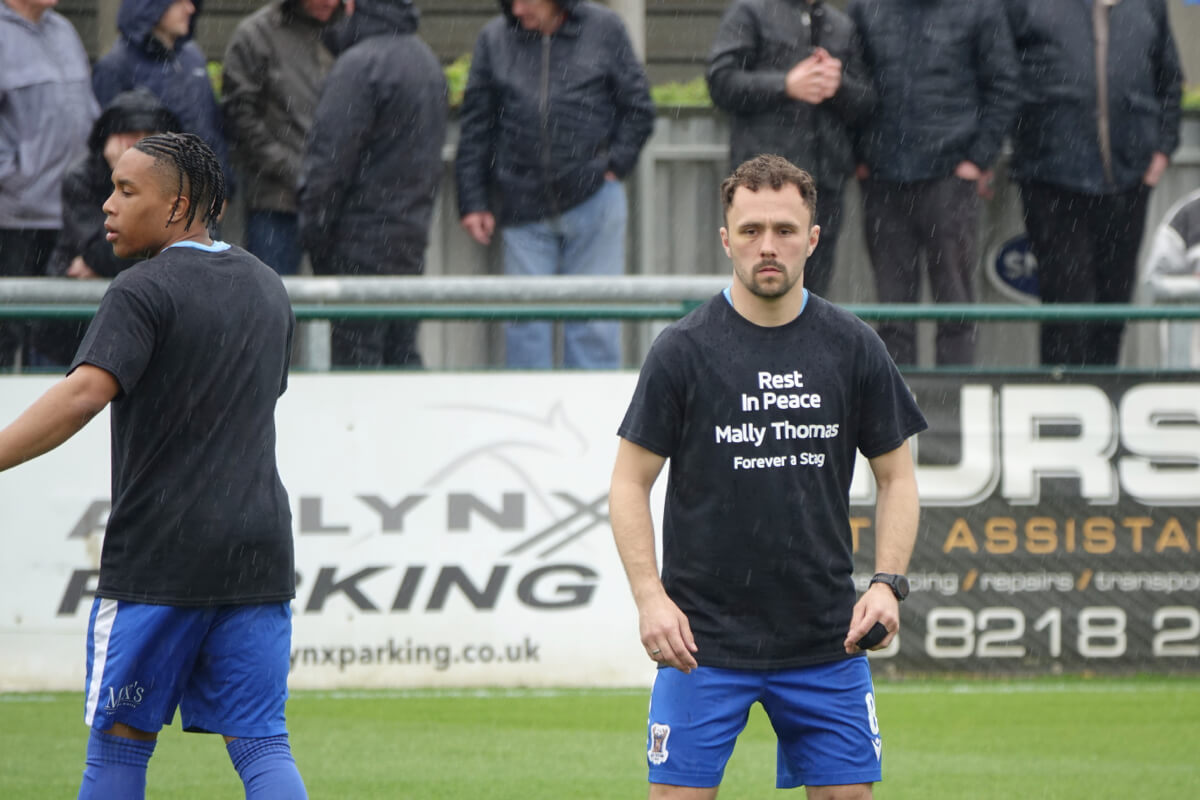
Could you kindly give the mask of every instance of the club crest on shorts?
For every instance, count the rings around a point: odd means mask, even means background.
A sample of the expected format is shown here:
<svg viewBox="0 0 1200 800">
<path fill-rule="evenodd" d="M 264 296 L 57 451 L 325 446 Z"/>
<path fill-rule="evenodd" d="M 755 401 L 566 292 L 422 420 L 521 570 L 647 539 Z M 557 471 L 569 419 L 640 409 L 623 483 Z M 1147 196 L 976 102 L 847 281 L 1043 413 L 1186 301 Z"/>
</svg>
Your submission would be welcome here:
<svg viewBox="0 0 1200 800">
<path fill-rule="evenodd" d="M 670 733 L 670 725 L 653 723 L 650 727 L 650 747 L 648 751 L 648 759 L 651 764 L 660 765 L 666 762 L 669 756 L 667 748 L 667 743 Z"/>
</svg>

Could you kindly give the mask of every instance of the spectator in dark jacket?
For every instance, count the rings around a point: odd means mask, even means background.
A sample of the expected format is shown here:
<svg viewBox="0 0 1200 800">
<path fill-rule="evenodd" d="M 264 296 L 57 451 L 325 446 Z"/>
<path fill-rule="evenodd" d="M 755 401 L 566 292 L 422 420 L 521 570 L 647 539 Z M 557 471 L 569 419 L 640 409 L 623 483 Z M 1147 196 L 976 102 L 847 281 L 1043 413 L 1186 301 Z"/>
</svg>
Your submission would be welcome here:
<svg viewBox="0 0 1200 800">
<path fill-rule="evenodd" d="M 108 53 L 97 61 L 93 68 L 93 85 L 96 97 L 101 106 L 107 106 L 118 93 L 145 86 L 180 120 L 184 130 L 202 138 L 218 156 L 225 174 L 227 190 L 233 186 L 233 177 L 222 127 L 222 118 L 208 74 L 205 54 L 192 39 L 195 21 L 204 0 L 123 0 L 117 19 L 120 36 Z"/>
<path fill-rule="evenodd" d="M 914 303 L 920 299 L 922 256 L 934 302 L 973 303 L 980 196 L 990 194 L 991 170 L 1015 112 L 1018 68 L 1004 10 L 998 0 L 853 0 L 848 10 L 863 39 L 867 61 L 879 96 L 872 122 L 859 142 L 867 245 L 875 274 L 878 300 L 885 303 Z M 938 365 L 969 364 L 974 361 L 976 329 L 971 323 L 941 322 L 937 327 L 935 358 Z M 897 364 L 917 363 L 916 326 L 912 321 L 881 323 L 878 330 Z"/>
<path fill-rule="evenodd" d="M 626 199 L 620 180 L 631 173 L 653 126 L 654 111 L 645 74 L 619 16 L 604 7 L 579 0 L 500 0 L 503 13 L 486 24 L 476 43 L 461 112 L 461 133 L 456 160 L 458 203 L 463 228 L 480 244 L 489 245 L 497 224 L 503 226 L 504 270 L 509 275 L 621 275 L 625 266 Z M 618 323 L 591 321 L 566 324 L 564 362 L 567 367 L 616 368 L 621 361 Z M 552 366 L 552 325 L 538 322 L 508 325 L 506 337 L 507 361 L 513 367 L 540 368 Z"/>
<path fill-rule="evenodd" d="M 298 230 L 296 191 L 305 138 L 311 126 L 321 86 L 335 58 L 320 40 L 327 24 L 341 16 L 342 0 L 274 0 L 240 22 L 229 40 L 223 64 L 222 101 L 226 127 L 238 169 L 246 208 L 246 249 L 283 275 L 298 273 L 302 254 Z"/>
<path fill-rule="evenodd" d="M 874 89 L 863 59 L 861 40 L 846 14 L 822 0 L 735 0 L 723 17 L 708 58 L 707 81 L 714 104 L 731 115 L 731 162 L 734 167 L 762 153 L 781 155 L 810 173 L 817 180 L 818 198 L 815 222 L 820 228 L 820 244 L 805 265 L 804 286 L 820 295 L 826 295 L 832 275 L 842 214 L 842 191 L 845 180 L 855 171 L 851 132 L 866 120 L 874 103 Z"/>
<path fill-rule="evenodd" d="M 140 88 L 116 96 L 94 123 L 88 141 L 88 152 L 73 164 L 64 175 L 62 190 L 63 226 L 46 268 L 47 276 L 81 279 L 112 278 L 137 261 L 115 257 L 112 246 L 106 239 L 104 203 L 113 190 L 111 174 L 117 160 L 132 145 L 149 134 L 180 131 L 181 123 L 148 89 Z M 87 328 L 87 321 L 73 322 L 45 322 L 38 325 L 33 346 L 41 363 L 65 366 L 70 363 Z"/>
<path fill-rule="evenodd" d="M 299 206 L 301 239 L 311 257 L 316 275 L 413 275 L 422 273 L 434 201 L 443 170 L 441 153 L 445 138 L 447 114 L 447 86 L 439 61 L 417 32 L 420 15 L 409 0 L 357 0 L 354 14 L 333 27 L 329 40 L 338 57 L 324 84 L 309 133 L 300 177 Z M 332 362 L 340 366 L 421 366 L 415 321 L 333 323 Z"/>
<path fill-rule="evenodd" d="M 1038 262 L 1038 284 L 1042 303 L 1126 303 L 1132 298 L 1151 188 L 1157 184 L 1180 137 L 1182 72 L 1164 0 L 1108 0 L 1094 3 L 1005 0 L 1021 64 L 1021 103 L 1013 140 L 1012 173 L 1020 185 L 1031 249 Z M 1041 332 L 1042 364 L 1109 365 L 1117 363 L 1124 322 L 1044 323 Z M 1097 61 L 1106 66 L 1098 73 Z"/>
</svg>

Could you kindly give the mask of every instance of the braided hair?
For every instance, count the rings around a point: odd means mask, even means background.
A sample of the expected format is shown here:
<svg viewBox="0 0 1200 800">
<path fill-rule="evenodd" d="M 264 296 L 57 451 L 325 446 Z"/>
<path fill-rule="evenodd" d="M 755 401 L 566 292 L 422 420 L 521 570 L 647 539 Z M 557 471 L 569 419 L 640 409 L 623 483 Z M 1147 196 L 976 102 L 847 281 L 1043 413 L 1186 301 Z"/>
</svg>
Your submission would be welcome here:
<svg viewBox="0 0 1200 800">
<path fill-rule="evenodd" d="M 225 183 L 221 166 L 213 150 L 197 135 L 186 133 L 163 133 L 145 137 L 132 146 L 136 149 L 153 157 L 157 166 L 172 165 L 177 178 L 177 197 L 188 196 L 189 208 L 185 230 L 190 228 L 199 211 L 201 224 L 207 226 L 219 216 L 225 200 Z"/>
</svg>

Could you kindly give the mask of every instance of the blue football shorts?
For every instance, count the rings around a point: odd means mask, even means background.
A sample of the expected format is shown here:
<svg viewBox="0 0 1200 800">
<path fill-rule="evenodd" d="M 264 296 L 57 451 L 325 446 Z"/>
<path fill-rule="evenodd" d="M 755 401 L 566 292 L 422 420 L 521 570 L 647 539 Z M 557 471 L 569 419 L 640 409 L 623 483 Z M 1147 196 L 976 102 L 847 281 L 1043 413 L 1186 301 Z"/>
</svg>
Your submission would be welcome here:
<svg viewBox="0 0 1200 800">
<path fill-rule="evenodd" d="M 184 731 L 217 733 L 237 738 L 257 738 L 286 734 L 285 714 L 291 633 L 291 610 L 288 602 L 253 605 L 231 605 L 208 608 L 187 608 L 95 598 L 88 627 L 85 723 L 101 732 L 119 722 L 145 732 L 156 732 L 171 722 L 178 706 Z"/>
<path fill-rule="evenodd" d="M 881 779 L 881 741 L 869 664 L 864 656 L 809 667 L 769 671 L 700 667 L 687 674 L 670 667 L 658 669 L 652 690 L 648 723 L 647 753 L 650 783 L 694 787 L 718 786 L 737 738 L 747 723 L 750 708 L 756 701 L 762 704 L 778 737 L 776 788 L 873 783 Z"/>
</svg>

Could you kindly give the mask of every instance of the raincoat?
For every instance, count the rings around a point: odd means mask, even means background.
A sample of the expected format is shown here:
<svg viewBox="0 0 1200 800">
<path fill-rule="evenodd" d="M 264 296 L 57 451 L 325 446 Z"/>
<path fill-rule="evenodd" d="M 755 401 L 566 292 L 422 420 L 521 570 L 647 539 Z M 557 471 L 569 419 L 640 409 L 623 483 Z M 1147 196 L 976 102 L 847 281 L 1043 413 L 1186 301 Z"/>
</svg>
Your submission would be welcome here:
<svg viewBox="0 0 1200 800">
<path fill-rule="evenodd" d="M 83 150 L 88 131 L 99 110 L 89 88 L 87 55 L 72 25 L 58 13 L 48 9 L 36 25 L 0 2 L 0 229 L 58 229 L 61 216 L 60 185 L 64 168 Z"/>
<path fill-rule="evenodd" d="M 322 85 L 335 59 L 320 39 L 325 25 L 299 11 L 300 0 L 274 0 L 240 22 L 229 40 L 223 64 L 222 103 L 226 126 L 248 209 L 296 213 L 296 192 L 305 139 L 311 124 Z"/>
<path fill-rule="evenodd" d="M 179 118 L 184 130 L 200 137 L 213 149 L 222 165 L 227 184 L 227 197 L 233 188 L 233 177 L 222 127 L 222 117 L 207 70 L 207 58 L 190 35 L 180 37 L 169 51 L 151 32 L 174 0 L 123 0 L 118 13 L 118 29 L 121 35 L 107 54 L 97 61 L 93 68 L 93 85 L 97 101 L 104 107 L 119 93 L 143 86 L 151 91 Z M 202 0 L 192 0 L 197 12 L 192 17 L 192 28 L 201 11 Z"/>
<path fill-rule="evenodd" d="M 324 84 L 308 137 L 301 173 L 299 195 L 301 240 L 312 255 L 315 269 L 331 257 L 352 263 L 358 271 L 380 274 L 420 271 L 435 199 L 443 171 L 442 154 L 447 118 L 447 86 L 439 61 L 418 34 L 419 14 L 408 0 L 358 0 L 354 14 L 331 28 L 327 40 L 338 56 Z"/>
</svg>

